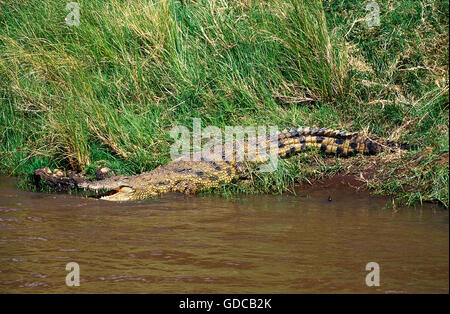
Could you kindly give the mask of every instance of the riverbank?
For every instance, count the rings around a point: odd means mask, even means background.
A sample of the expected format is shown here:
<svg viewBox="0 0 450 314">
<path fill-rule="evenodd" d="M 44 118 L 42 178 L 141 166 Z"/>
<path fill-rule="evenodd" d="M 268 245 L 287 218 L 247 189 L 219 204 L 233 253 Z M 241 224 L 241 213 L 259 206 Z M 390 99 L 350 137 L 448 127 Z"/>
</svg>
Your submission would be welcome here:
<svg viewBox="0 0 450 314">
<path fill-rule="evenodd" d="M 245 186 L 224 186 L 220 193 L 244 193 L 281 192 L 293 189 L 296 183 L 312 182 L 324 177 L 346 172 L 349 168 L 362 173 L 369 190 L 393 196 L 399 203 L 411 205 L 423 201 L 438 201 L 448 208 L 448 151 L 449 147 L 448 96 L 448 1 L 376 1 L 380 9 L 380 26 L 369 26 L 365 1 L 329 2 L 292 0 L 274 1 L 160 1 L 153 5 L 143 0 L 126 3 L 118 1 L 80 1 L 80 26 L 68 26 L 64 21 L 68 13 L 57 0 L 45 0 L 36 6 L 32 0 L 16 3 L 0 2 L 0 173 L 26 177 L 39 167 L 74 169 L 92 174 L 102 164 L 118 173 L 131 174 L 150 170 L 170 160 L 171 130 L 176 125 L 191 127 L 193 118 L 202 118 L 202 126 L 216 126 L 223 130 L 226 125 L 275 125 L 280 128 L 313 125 L 360 132 L 410 144 L 412 150 L 400 156 L 383 154 L 379 156 L 340 159 L 310 152 L 282 161 L 276 173 L 253 176 Z"/>
<path fill-rule="evenodd" d="M 335 193 L 335 191 L 346 191 L 347 193 L 356 193 L 368 196 L 371 195 L 377 195 L 382 198 L 391 198 L 390 208 L 394 210 L 406 202 L 398 202 L 399 193 L 387 193 L 379 187 L 383 187 L 383 180 L 387 180 L 382 176 L 386 174 L 382 170 L 378 169 L 369 163 L 369 165 L 364 167 L 359 168 L 358 166 L 350 165 L 348 169 L 337 174 L 314 180 L 308 183 L 301 183 L 295 186 L 295 193 L 300 196 L 317 193 L 321 193 L 324 199 L 328 198 L 331 201 L 335 200 L 336 196 L 339 198 L 341 197 L 340 193 Z M 431 197 L 423 202 L 435 204 L 444 209 L 448 207 Z M 404 191 L 403 197 L 407 198 L 409 194 L 415 192 L 410 190 L 411 191 Z M 411 205 L 415 205 L 415 203 L 410 203 Z"/>
<path fill-rule="evenodd" d="M 324 191 L 329 188 L 333 189 L 340 188 L 391 198 L 393 208 L 400 206 L 414 206 L 424 202 L 437 204 L 448 209 L 448 204 L 438 198 L 446 185 L 446 181 L 441 181 L 442 186 L 436 186 L 440 183 L 428 177 L 438 178 L 440 176 L 445 180 L 445 167 L 448 163 L 448 155 L 443 154 L 439 159 L 429 164 L 429 172 L 423 173 L 423 176 L 416 176 L 417 170 L 414 166 L 415 161 L 411 153 L 393 154 L 388 154 L 380 156 L 357 156 L 350 158 L 342 158 L 321 156 L 313 152 L 308 152 L 301 156 L 294 156 L 289 160 L 282 160 L 280 168 L 276 174 L 263 175 L 257 174 L 242 182 L 235 185 L 224 186 L 222 190 L 210 191 L 213 193 L 228 196 L 235 194 L 245 194 L 270 193 L 281 193 L 285 192 L 303 195 L 312 191 Z M 434 163 L 440 165 L 433 168 Z M 439 174 L 439 166 L 443 169 Z M 324 198 L 328 197 L 325 191 Z M 435 186 L 431 185 L 431 181 Z"/>
</svg>

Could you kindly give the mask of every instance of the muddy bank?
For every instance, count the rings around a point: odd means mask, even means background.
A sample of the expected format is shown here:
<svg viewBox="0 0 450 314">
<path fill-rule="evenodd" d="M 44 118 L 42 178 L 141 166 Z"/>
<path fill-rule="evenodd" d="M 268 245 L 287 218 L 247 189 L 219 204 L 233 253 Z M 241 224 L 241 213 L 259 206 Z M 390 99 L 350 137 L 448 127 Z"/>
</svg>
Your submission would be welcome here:
<svg viewBox="0 0 450 314">
<path fill-rule="evenodd" d="M 352 174 L 339 174 L 321 179 L 312 180 L 311 183 L 301 183 L 295 186 L 295 193 L 297 196 L 320 200 L 323 202 L 338 203 L 344 200 L 364 198 L 370 200 L 383 201 L 390 206 L 393 201 L 389 197 L 381 195 L 376 195 L 370 191 L 366 182 L 362 180 L 359 176 Z"/>
<path fill-rule="evenodd" d="M 368 188 L 367 183 L 360 178 L 356 175 L 352 174 L 339 174 L 332 176 L 321 179 L 312 180 L 311 183 L 301 183 L 297 184 L 295 189 L 297 193 L 302 191 L 307 192 L 319 190 L 335 189 L 339 188 L 344 189 L 351 189 L 361 193 L 365 193 L 370 194 Z"/>
<path fill-rule="evenodd" d="M 321 159 L 317 158 L 307 166 L 312 174 L 307 181 L 298 183 L 295 190 L 301 193 L 320 191 L 324 192 L 327 189 L 345 188 L 356 193 L 363 193 L 367 195 L 383 197 L 390 200 L 394 206 L 418 206 L 422 203 L 430 203 L 448 210 L 448 200 L 442 191 L 445 187 L 445 174 L 435 169 L 436 164 L 445 163 L 448 158 L 448 153 L 436 159 L 430 158 L 423 152 L 421 159 L 429 158 L 429 165 L 425 172 L 419 170 L 418 165 L 419 161 L 409 155 L 403 154 L 392 154 L 372 156 L 357 156 L 350 158 L 325 158 Z M 323 169 L 339 169 L 331 173 Z"/>
</svg>

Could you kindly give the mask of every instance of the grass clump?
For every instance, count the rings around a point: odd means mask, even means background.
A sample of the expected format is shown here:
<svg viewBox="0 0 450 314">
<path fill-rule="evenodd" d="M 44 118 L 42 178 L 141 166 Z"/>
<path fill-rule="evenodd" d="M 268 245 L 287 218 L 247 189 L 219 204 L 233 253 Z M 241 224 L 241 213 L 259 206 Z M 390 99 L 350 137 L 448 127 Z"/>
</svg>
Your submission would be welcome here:
<svg viewBox="0 0 450 314">
<path fill-rule="evenodd" d="M 116 173 L 137 173 L 150 170 L 169 161 L 170 129 L 176 125 L 191 126 L 194 118 L 202 118 L 203 125 L 214 125 L 223 129 L 228 125 L 277 125 L 281 128 L 300 125 L 315 125 L 367 132 L 410 143 L 414 148 L 404 163 L 401 159 L 384 162 L 380 156 L 377 164 L 383 174 L 402 173 L 390 176 L 388 181 L 375 178 L 369 184 L 379 192 L 394 194 L 409 203 L 424 200 L 438 200 L 448 207 L 448 166 L 441 162 L 448 154 L 448 3 L 444 1 L 380 1 L 380 27 L 369 27 L 365 23 L 365 1 L 273 0 L 206 1 L 146 0 L 124 1 L 77 1 L 80 7 L 80 26 L 72 27 L 65 24 L 65 4 L 55 0 L 25 1 L 0 1 L 0 161 L 0 169 L 4 174 L 25 176 L 41 166 L 60 167 L 91 171 L 101 164 L 114 169 Z M 313 157 L 321 162 L 309 162 L 316 153 L 307 153 L 282 163 L 278 172 L 264 177 L 256 177 L 245 191 L 286 191 L 293 183 L 337 172 L 340 168 L 319 167 L 327 161 L 324 156 Z M 409 160 L 420 175 L 409 175 Z"/>
</svg>

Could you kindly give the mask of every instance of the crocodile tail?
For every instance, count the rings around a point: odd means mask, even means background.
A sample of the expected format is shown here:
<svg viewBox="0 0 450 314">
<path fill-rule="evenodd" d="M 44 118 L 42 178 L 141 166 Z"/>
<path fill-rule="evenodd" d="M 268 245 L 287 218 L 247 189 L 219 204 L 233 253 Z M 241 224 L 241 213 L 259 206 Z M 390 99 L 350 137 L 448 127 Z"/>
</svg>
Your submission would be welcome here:
<svg viewBox="0 0 450 314">
<path fill-rule="evenodd" d="M 373 142 L 376 147 L 378 152 L 386 151 L 388 152 L 392 152 L 405 151 L 410 150 L 410 147 L 408 143 L 401 143 L 393 141 L 387 140 L 377 137 L 368 137 L 367 139 L 372 142 Z"/>
<path fill-rule="evenodd" d="M 342 156 L 350 156 L 356 154 L 374 155 L 384 151 L 390 151 L 392 152 L 404 149 L 406 148 L 405 144 L 398 144 L 393 142 L 389 142 L 376 138 L 372 138 L 355 133 L 351 133 L 329 130 L 323 135 L 311 135 L 316 133 L 308 129 L 307 132 L 299 133 L 295 136 L 280 136 L 278 144 L 279 149 L 278 152 L 279 156 L 283 158 L 289 155 L 297 153 L 308 148 L 317 147 L 322 151 L 329 154 L 336 154 Z M 283 131 L 280 135 L 284 133 Z"/>
<path fill-rule="evenodd" d="M 281 140 L 287 138 L 291 138 L 303 136 L 316 136 L 336 138 L 345 139 L 352 138 L 359 133 L 353 132 L 349 132 L 338 130 L 325 128 L 311 127 L 300 127 L 298 128 L 292 128 L 289 130 L 285 129 L 284 131 L 280 132 L 278 138 Z"/>
</svg>

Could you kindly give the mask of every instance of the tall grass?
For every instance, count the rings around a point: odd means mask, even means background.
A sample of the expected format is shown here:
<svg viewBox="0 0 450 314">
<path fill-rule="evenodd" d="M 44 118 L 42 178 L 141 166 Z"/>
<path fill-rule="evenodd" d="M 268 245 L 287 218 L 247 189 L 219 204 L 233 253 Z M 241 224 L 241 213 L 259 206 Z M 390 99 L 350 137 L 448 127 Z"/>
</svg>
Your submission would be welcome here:
<svg viewBox="0 0 450 314">
<path fill-rule="evenodd" d="M 167 146 L 167 129 L 176 123 L 188 124 L 193 117 L 201 117 L 209 124 L 223 125 L 227 123 L 246 124 L 265 118 L 268 110 L 267 122 L 276 115 L 276 97 L 295 97 L 331 100 L 345 93 L 346 73 L 341 50 L 332 47 L 320 1 L 284 1 L 280 7 L 278 1 L 202 1 L 183 3 L 179 1 L 79 1 L 81 9 L 81 23 L 79 27 L 70 27 L 64 24 L 65 10 L 61 1 L 27 1 L 2 4 L 1 67 L 2 93 L 8 100 L 8 110 L 23 114 L 29 122 L 29 133 L 40 134 L 39 138 L 26 148 L 30 154 L 43 154 L 66 161 L 74 168 L 83 168 L 92 163 L 92 145 L 103 145 L 121 157 L 135 159 L 142 166 L 152 167 L 159 163 L 160 154 Z M 8 166 L 16 163 L 4 160 Z"/>
</svg>

